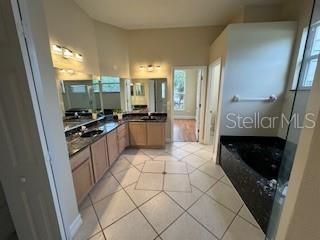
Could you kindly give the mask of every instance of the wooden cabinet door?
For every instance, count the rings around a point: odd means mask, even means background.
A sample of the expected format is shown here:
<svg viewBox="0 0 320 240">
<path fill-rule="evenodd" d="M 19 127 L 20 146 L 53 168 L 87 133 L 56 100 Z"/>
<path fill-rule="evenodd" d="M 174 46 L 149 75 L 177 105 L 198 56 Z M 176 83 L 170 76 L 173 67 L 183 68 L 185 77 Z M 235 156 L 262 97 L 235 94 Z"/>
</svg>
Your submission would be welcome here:
<svg viewBox="0 0 320 240">
<path fill-rule="evenodd" d="M 153 147 L 161 147 L 165 145 L 165 123 L 152 123 L 148 122 L 147 125 L 147 145 Z"/>
<path fill-rule="evenodd" d="M 106 138 L 104 137 L 102 138 L 91 145 L 91 150 L 93 166 L 94 174 L 96 183 L 100 178 L 101 178 L 109 167 L 108 157 L 106 147 L 107 149 L 106 142 Z"/>
<path fill-rule="evenodd" d="M 128 142 L 129 135 L 128 130 L 128 126 L 126 122 L 125 124 L 121 125 L 117 130 L 119 145 L 119 153 L 120 155 L 127 146 L 128 148 L 129 143 Z"/>
<path fill-rule="evenodd" d="M 93 174 L 92 163 L 89 149 L 87 149 L 75 156 L 71 158 L 72 173 L 74 186 L 76 194 L 78 204 L 80 204 L 84 199 L 87 195 L 93 186 L 94 184 L 94 178 Z"/>
<path fill-rule="evenodd" d="M 110 166 L 112 165 L 114 161 L 118 158 L 119 154 L 118 138 L 117 131 L 113 131 L 109 133 L 108 132 L 107 137 L 108 154 Z"/>
<path fill-rule="evenodd" d="M 147 145 L 147 130 L 146 123 L 130 122 L 129 125 L 129 133 L 130 145 L 135 146 L 143 146 Z"/>
</svg>

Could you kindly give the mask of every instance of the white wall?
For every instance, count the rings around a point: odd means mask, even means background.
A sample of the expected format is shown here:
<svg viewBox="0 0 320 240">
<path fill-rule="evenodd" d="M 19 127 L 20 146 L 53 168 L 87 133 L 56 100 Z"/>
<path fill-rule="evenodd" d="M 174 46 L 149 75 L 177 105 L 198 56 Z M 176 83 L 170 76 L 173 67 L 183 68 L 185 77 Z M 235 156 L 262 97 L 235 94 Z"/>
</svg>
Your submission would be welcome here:
<svg viewBox="0 0 320 240">
<path fill-rule="evenodd" d="M 103 23 L 95 21 L 94 24 L 97 43 L 98 55 L 99 62 L 100 74 L 106 76 L 117 76 L 123 78 L 129 78 L 129 62 L 128 39 L 128 31 Z"/>
<path fill-rule="evenodd" d="M 186 85 L 184 103 L 184 110 L 180 111 L 174 111 L 174 119 L 195 119 L 196 115 L 196 104 L 197 84 L 199 70 L 195 69 L 185 69 L 181 68 L 182 71 L 183 69 L 186 73 Z"/>
<path fill-rule="evenodd" d="M 83 64 L 73 60 L 66 60 L 56 54 L 52 54 L 53 62 L 54 66 L 58 68 L 71 68 L 80 72 L 86 73 L 97 74 L 99 73 L 99 67 L 94 21 L 89 17 L 83 11 L 74 1 L 68 0 L 44 0 L 44 7 L 46 15 L 47 25 L 49 36 L 50 44 L 57 44 L 71 49 L 82 54 L 84 58 Z"/>
<path fill-rule="evenodd" d="M 290 59 L 295 33 L 295 24 L 291 22 L 281 22 L 277 23 L 261 23 L 235 24 L 231 25 L 226 29 L 227 33 L 227 51 L 223 73 L 221 100 L 221 110 L 220 135 L 232 135 L 277 136 L 277 126 L 273 129 L 242 129 L 240 128 L 230 129 L 225 126 L 230 125 L 226 118 L 229 112 L 246 116 L 252 116 L 254 112 L 260 112 L 261 116 L 279 116 L 282 106 L 282 96 L 285 89 Z M 273 103 L 251 102 L 239 102 L 235 103 L 231 101 L 235 94 L 245 97 L 265 97 L 274 94 L 279 98 L 277 102 Z M 215 44 L 213 44 L 213 49 L 211 49 L 211 58 L 212 60 L 218 51 L 214 49 Z"/>
</svg>

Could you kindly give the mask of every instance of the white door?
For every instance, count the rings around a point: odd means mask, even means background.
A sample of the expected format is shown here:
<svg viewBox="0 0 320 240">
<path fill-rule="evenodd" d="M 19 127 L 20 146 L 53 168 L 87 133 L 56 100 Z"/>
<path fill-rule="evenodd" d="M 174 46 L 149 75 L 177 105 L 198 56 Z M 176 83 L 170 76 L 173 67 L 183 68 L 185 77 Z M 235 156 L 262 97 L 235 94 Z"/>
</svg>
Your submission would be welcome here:
<svg viewBox="0 0 320 240">
<path fill-rule="evenodd" d="M 220 85 L 221 67 L 221 61 L 219 60 L 210 65 L 209 72 L 208 90 L 207 95 L 206 117 L 205 126 L 205 143 L 208 144 L 213 144 L 214 140 L 214 137 L 216 130 L 218 110 L 219 92 Z"/>
<path fill-rule="evenodd" d="M 201 104 L 201 92 L 202 86 L 203 74 L 202 70 L 199 70 L 198 73 L 197 84 L 196 101 L 196 129 L 195 127 L 196 135 L 196 141 L 199 141 L 200 126 L 200 122 Z"/>
<path fill-rule="evenodd" d="M 61 239 L 65 239 L 61 230 L 56 212 L 52 190 L 54 191 L 54 187 L 50 185 L 48 167 L 50 168 L 49 158 L 45 156 L 43 148 L 43 136 L 37 123 L 37 113 L 39 109 L 35 109 L 33 105 L 37 105 L 32 82 L 32 77 L 30 65 L 25 65 L 26 56 L 22 55 L 21 46 L 25 47 L 24 37 L 20 46 L 18 35 L 22 36 L 21 27 L 18 33 L 16 27 L 10 0 L 0 0 L 0 70 L 1 74 L 0 101 L 0 143 L 1 161 L 0 176 L 3 187 L 19 239 L 30 239 L 37 240 L 48 239 L 52 240 Z M 18 15 L 16 10 L 15 12 L 16 20 Z"/>
</svg>

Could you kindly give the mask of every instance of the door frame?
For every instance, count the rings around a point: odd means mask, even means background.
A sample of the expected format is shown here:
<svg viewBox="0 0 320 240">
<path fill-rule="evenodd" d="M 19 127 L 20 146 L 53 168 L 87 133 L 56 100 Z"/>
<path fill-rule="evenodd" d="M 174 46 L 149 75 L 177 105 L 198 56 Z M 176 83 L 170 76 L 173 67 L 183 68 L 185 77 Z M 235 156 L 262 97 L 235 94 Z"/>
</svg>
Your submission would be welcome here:
<svg viewBox="0 0 320 240">
<path fill-rule="evenodd" d="M 200 114 L 199 121 L 200 122 L 199 129 L 199 137 L 198 142 L 203 144 L 204 140 L 204 128 L 206 97 L 207 74 L 207 72 L 208 66 L 173 66 L 172 68 L 171 77 L 172 81 L 171 82 L 171 105 L 170 109 L 171 119 L 171 127 L 170 125 L 171 131 L 171 141 L 174 142 L 174 134 L 174 84 L 174 72 L 175 70 L 184 69 L 194 69 L 201 70 L 202 72 L 202 81 L 200 95 L 201 93 L 200 105 L 201 103 L 200 111 L 199 116 Z"/>
<path fill-rule="evenodd" d="M 209 65 L 208 76 L 207 85 L 206 108 L 206 112 L 209 113 L 210 109 L 209 110 L 210 105 L 209 105 L 211 94 L 217 95 L 216 98 L 217 102 L 216 103 L 216 109 L 217 109 L 214 129 L 214 133 L 217 134 L 217 130 L 218 124 L 217 124 L 219 116 L 218 114 L 219 112 L 220 90 L 222 73 L 222 60 L 223 59 L 219 58 L 213 62 Z M 205 120 L 205 124 L 204 129 L 205 127 L 204 136 L 204 143 L 206 144 L 210 144 L 210 129 L 211 127 L 210 114 L 206 114 Z M 219 81 L 219 82 L 216 90 L 213 86 L 212 83 L 214 75 L 213 74 L 213 69 L 220 64 Z M 213 144 L 215 147 L 215 136 L 213 136 Z"/>
</svg>

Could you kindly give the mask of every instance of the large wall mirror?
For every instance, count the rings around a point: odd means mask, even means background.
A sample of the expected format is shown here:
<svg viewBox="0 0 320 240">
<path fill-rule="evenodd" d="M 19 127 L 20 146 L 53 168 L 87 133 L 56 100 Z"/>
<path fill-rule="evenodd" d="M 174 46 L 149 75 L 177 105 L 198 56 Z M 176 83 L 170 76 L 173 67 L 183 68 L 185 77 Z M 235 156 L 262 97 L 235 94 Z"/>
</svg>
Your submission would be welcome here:
<svg viewBox="0 0 320 240">
<path fill-rule="evenodd" d="M 160 79 L 134 79 L 130 80 L 117 77 L 106 76 L 102 76 L 98 79 L 90 80 L 61 80 L 60 83 L 61 94 L 60 98 L 64 116 L 76 112 L 103 112 L 109 114 L 116 111 L 129 112 L 133 111 L 138 112 L 167 112 L 167 80 L 162 78 Z"/>
<path fill-rule="evenodd" d="M 132 79 L 130 86 L 130 93 L 131 103 L 133 111 L 137 111 L 160 112 L 167 112 L 167 79 L 163 78 L 159 79 Z"/>
</svg>

